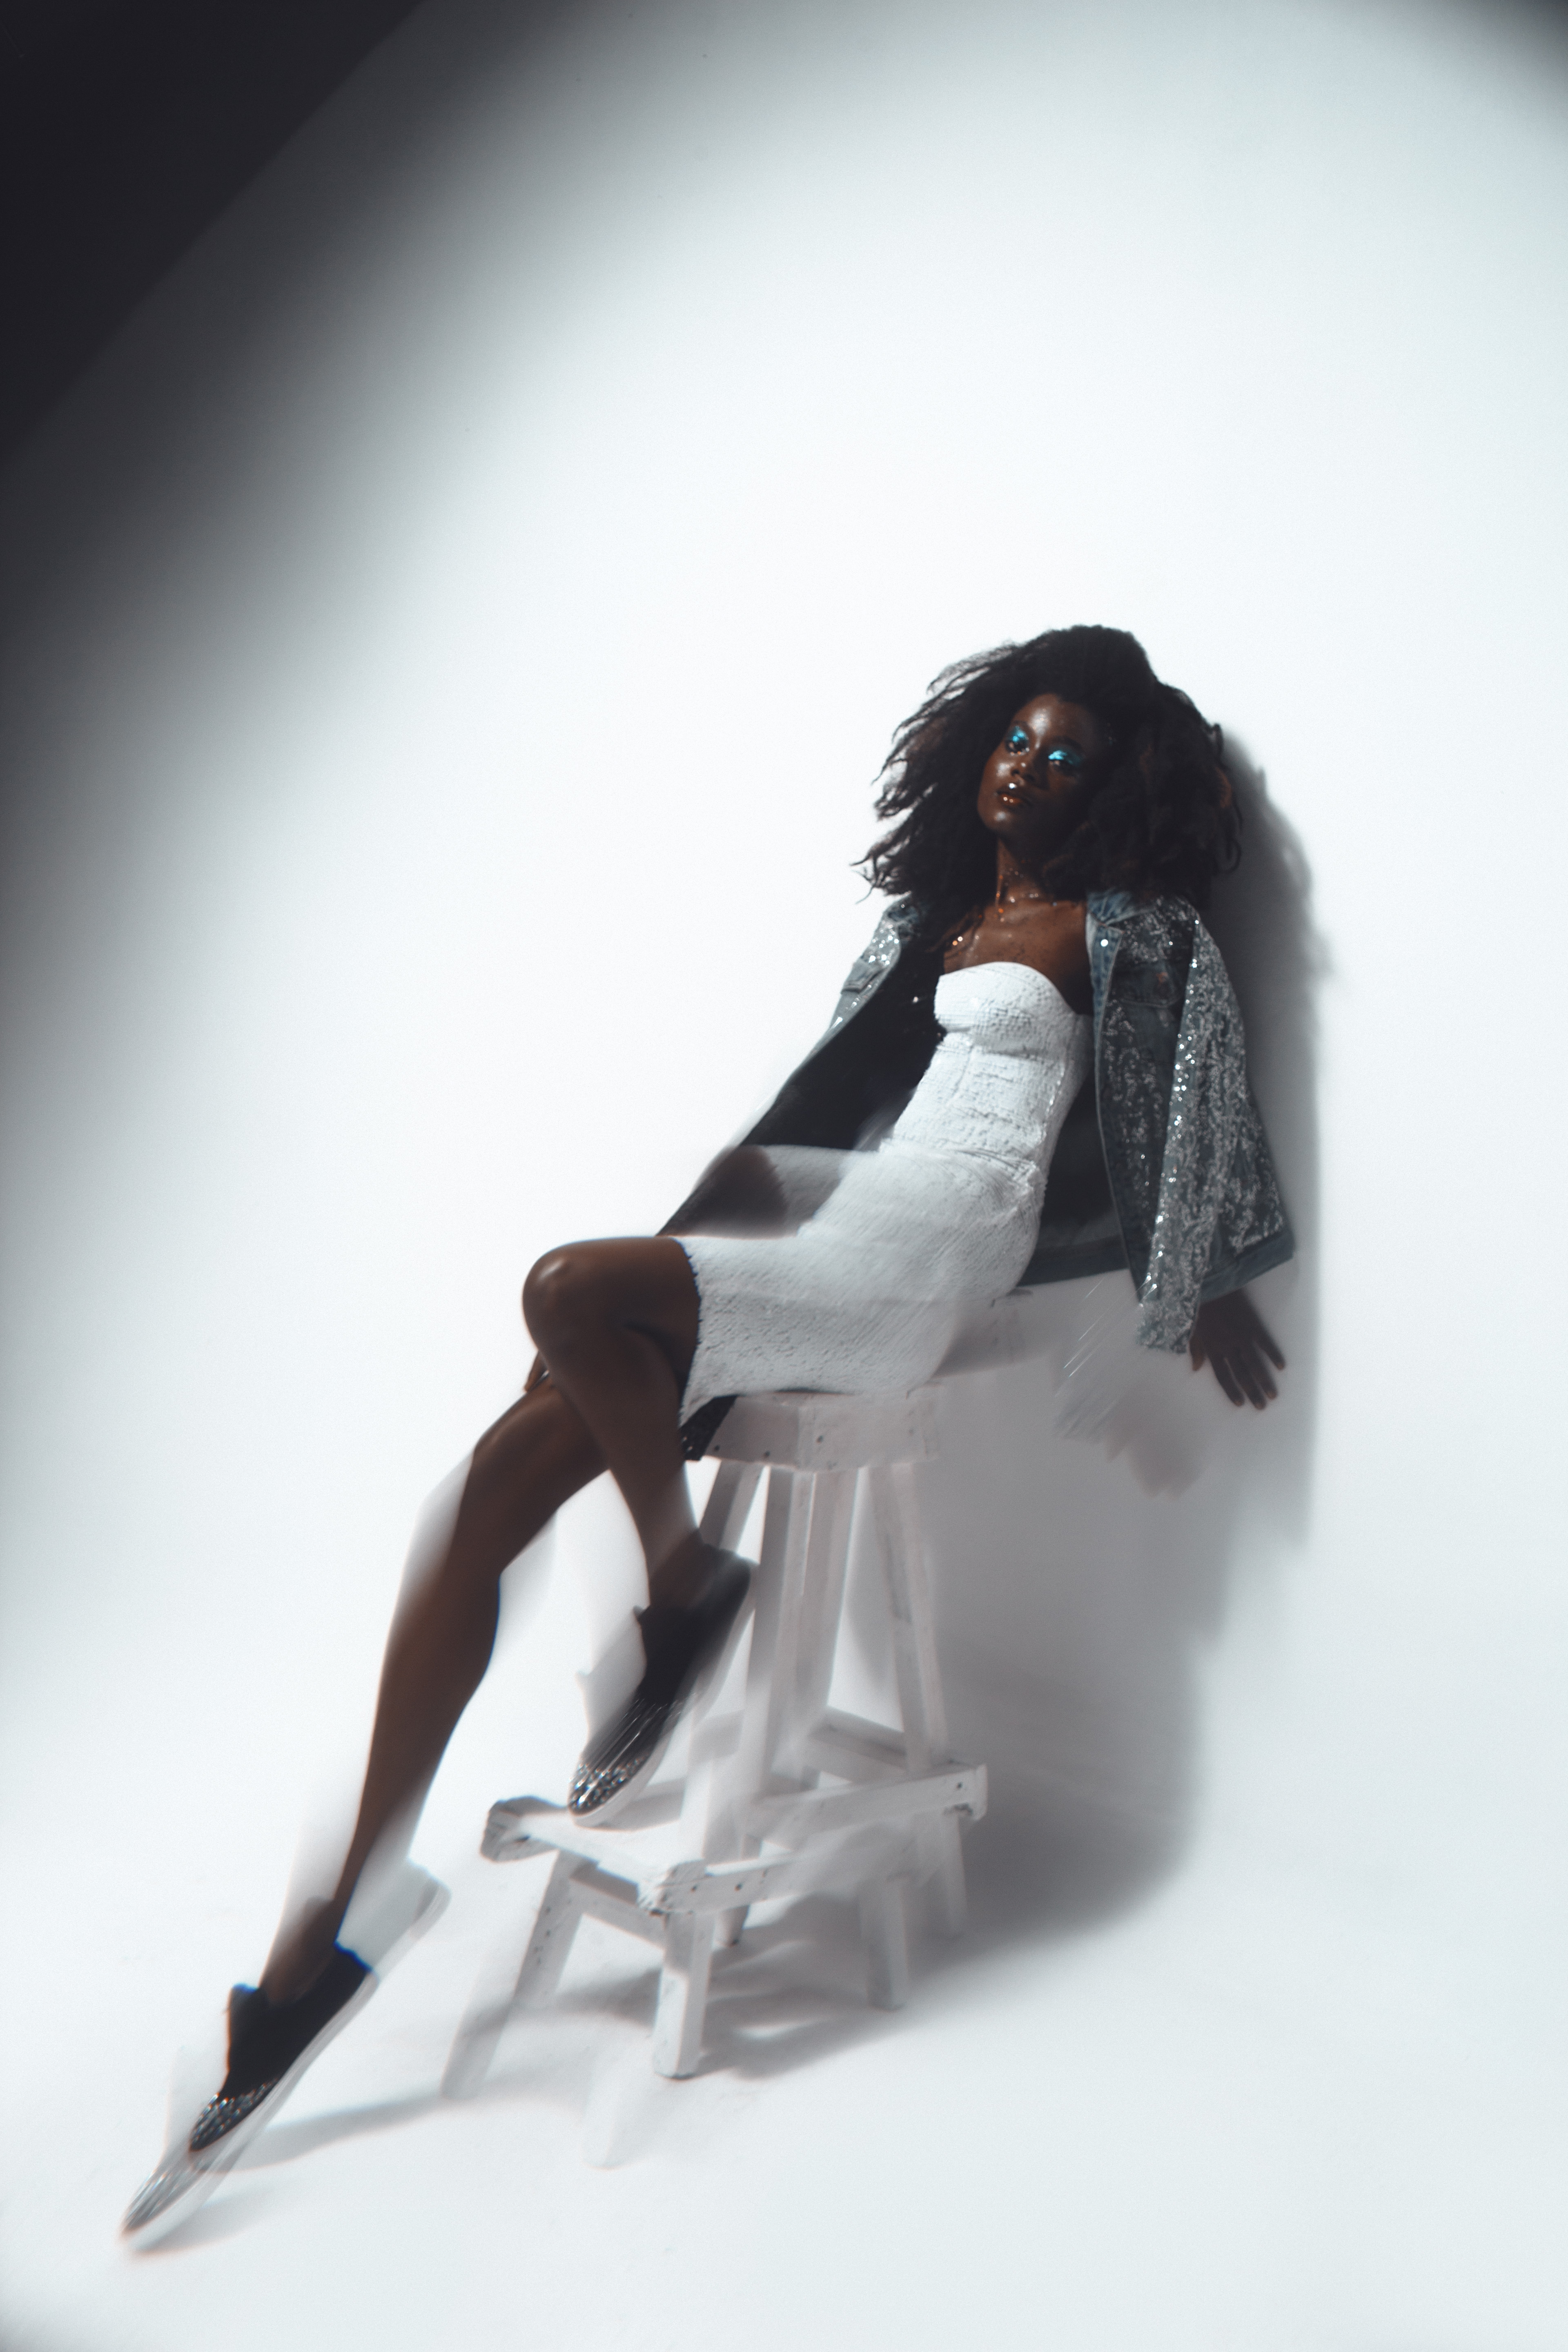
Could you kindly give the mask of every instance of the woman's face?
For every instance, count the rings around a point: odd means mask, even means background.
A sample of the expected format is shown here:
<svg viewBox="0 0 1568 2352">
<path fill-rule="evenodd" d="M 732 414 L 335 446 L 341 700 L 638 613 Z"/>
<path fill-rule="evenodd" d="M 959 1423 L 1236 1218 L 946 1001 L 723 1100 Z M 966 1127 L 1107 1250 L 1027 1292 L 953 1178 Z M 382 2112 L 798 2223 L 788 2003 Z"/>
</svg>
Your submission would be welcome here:
<svg viewBox="0 0 1568 2352">
<path fill-rule="evenodd" d="M 983 771 L 976 806 L 981 823 L 1026 866 L 1037 866 L 1058 853 L 1080 821 L 1105 772 L 1110 746 L 1105 729 L 1091 711 L 1047 693 L 1032 699 L 1016 712 Z"/>
</svg>

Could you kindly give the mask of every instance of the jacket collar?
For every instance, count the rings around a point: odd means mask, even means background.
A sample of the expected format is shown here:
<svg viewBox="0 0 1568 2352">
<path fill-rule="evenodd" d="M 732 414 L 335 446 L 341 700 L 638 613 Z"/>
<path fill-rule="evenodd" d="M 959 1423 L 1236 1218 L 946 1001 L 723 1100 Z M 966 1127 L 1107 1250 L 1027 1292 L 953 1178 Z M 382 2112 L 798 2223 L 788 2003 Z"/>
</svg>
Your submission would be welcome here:
<svg viewBox="0 0 1568 2352">
<path fill-rule="evenodd" d="M 1138 902 L 1132 894 L 1124 890 L 1114 889 L 1089 893 L 1087 901 L 1089 911 L 1097 921 L 1102 923 L 1118 923 L 1137 910 Z"/>
</svg>

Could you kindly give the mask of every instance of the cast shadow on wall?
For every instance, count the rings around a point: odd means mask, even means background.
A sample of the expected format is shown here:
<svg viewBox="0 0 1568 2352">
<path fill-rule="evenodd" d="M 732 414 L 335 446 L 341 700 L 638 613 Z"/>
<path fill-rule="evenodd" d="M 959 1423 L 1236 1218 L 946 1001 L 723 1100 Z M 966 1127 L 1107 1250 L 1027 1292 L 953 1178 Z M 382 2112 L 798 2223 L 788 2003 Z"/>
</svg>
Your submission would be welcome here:
<svg viewBox="0 0 1568 2352">
<path fill-rule="evenodd" d="M 1159 1398 L 1177 1400 L 1167 1427 L 1133 1398 L 1117 1428 L 1093 1444 L 1060 1434 L 1059 1359 L 967 1374 L 943 1385 L 941 1458 L 921 1472 L 954 1752 L 989 1767 L 991 1811 L 966 1841 L 975 1917 L 968 1949 L 1077 1932 L 1134 1904 L 1178 1865 L 1196 1825 L 1204 1742 L 1200 1667 L 1242 1585 L 1279 1576 L 1306 1530 L 1316 1412 L 1318 1167 L 1315 998 L 1324 966 L 1302 845 L 1242 746 L 1226 742 L 1245 824 L 1242 864 L 1218 885 L 1207 914 L 1245 1013 L 1250 1076 L 1270 1136 L 1299 1247 L 1294 1264 L 1261 1279 L 1253 1296 L 1288 1358 L 1279 1402 L 1263 1413 L 1229 1406 L 1210 1377 L 1177 1362 L 1151 1367 Z M 869 1656 L 877 1641 L 873 1595 L 858 1574 L 849 1605 Z M 1128 1276 L 1106 1278 L 1131 1303 Z"/>
</svg>

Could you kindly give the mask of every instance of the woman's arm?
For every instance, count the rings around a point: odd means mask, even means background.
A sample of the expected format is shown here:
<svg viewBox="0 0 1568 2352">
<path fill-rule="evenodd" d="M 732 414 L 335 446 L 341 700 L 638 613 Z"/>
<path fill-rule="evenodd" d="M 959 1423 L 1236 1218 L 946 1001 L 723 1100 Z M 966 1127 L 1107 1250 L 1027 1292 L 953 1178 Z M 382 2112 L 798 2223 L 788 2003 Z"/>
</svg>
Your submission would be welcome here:
<svg viewBox="0 0 1568 2352">
<path fill-rule="evenodd" d="M 753 1146 L 738 1146 L 722 1152 L 704 1172 L 693 1191 L 660 1229 L 662 1234 L 678 1235 L 683 1233 L 750 1236 L 773 1234 L 789 1229 L 786 1204 L 767 1151 Z"/>
</svg>

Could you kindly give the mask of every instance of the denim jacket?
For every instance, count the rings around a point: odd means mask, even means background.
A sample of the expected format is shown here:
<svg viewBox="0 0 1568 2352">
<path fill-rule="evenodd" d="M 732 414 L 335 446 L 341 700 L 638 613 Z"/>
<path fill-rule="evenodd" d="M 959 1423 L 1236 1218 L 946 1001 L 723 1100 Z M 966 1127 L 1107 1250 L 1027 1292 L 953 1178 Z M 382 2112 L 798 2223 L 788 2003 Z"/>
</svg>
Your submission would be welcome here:
<svg viewBox="0 0 1568 2352">
<path fill-rule="evenodd" d="M 1026 1286 L 1128 1266 L 1139 1293 L 1138 1339 L 1150 1349 L 1184 1349 L 1200 1303 L 1237 1287 L 1292 1255 L 1295 1247 L 1263 1128 L 1247 1078 L 1241 1014 L 1216 947 L 1190 903 L 1169 895 L 1141 904 L 1121 891 L 1089 895 L 1088 935 L 1093 993 L 1094 1085 L 1082 1087 L 1054 1152 L 1037 1244 L 1020 1282 Z M 856 1147 L 883 1129 L 922 1075 L 939 1034 L 931 1005 L 939 961 L 914 944 L 921 909 L 908 900 L 891 906 L 847 976 L 827 1030 L 742 1142 Z"/>
</svg>

